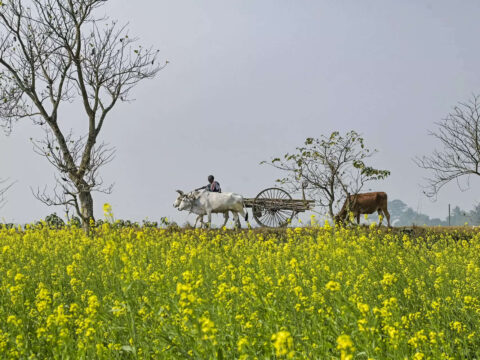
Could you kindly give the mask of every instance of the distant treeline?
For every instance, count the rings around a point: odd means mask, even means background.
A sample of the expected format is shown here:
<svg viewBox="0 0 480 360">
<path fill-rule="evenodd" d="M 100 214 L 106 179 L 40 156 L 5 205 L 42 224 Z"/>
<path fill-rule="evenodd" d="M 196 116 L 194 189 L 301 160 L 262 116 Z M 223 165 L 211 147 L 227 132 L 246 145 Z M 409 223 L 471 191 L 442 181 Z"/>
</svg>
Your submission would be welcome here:
<svg viewBox="0 0 480 360">
<path fill-rule="evenodd" d="M 434 226 L 449 226 L 448 215 L 448 209 L 445 209 L 446 216 L 443 220 L 439 218 L 431 218 L 427 215 L 415 211 L 402 201 L 397 199 L 389 202 L 388 207 L 391 217 L 391 221 L 392 225 L 397 226 L 423 225 Z M 470 225 L 480 225 L 480 202 L 471 211 L 462 210 L 457 206 L 451 209 L 450 218 L 450 226 L 459 226 L 467 224 Z"/>
</svg>

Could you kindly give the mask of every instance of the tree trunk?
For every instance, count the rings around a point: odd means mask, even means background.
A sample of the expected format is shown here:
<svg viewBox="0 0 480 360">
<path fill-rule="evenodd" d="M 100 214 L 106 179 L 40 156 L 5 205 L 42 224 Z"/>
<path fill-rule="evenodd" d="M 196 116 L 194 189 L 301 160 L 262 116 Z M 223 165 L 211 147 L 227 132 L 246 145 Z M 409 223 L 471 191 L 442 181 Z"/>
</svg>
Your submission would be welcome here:
<svg viewBox="0 0 480 360">
<path fill-rule="evenodd" d="M 80 207 L 82 222 L 82 226 L 85 232 L 89 235 L 90 227 L 90 222 L 94 220 L 93 203 L 93 199 L 90 191 L 79 192 Z"/>
<path fill-rule="evenodd" d="M 334 220 L 335 219 L 333 209 L 333 202 L 329 203 L 329 214 L 332 220 Z"/>
</svg>

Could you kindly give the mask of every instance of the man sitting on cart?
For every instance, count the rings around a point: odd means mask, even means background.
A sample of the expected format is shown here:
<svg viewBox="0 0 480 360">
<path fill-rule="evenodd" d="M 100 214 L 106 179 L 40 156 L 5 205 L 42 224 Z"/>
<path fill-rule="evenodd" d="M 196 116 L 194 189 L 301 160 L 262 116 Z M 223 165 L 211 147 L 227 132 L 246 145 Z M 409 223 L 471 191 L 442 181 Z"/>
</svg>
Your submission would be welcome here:
<svg viewBox="0 0 480 360">
<path fill-rule="evenodd" d="M 214 177 L 213 175 L 209 175 L 208 178 L 209 185 L 206 186 L 207 191 L 213 192 L 217 192 L 221 193 L 221 189 L 220 185 L 216 180 L 215 182 Z"/>
<path fill-rule="evenodd" d="M 204 187 L 202 187 L 195 190 L 199 190 L 204 189 L 210 192 L 216 192 L 221 193 L 221 189 L 220 185 L 216 180 L 215 182 L 214 177 L 213 175 L 209 175 L 208 178 L 209 184 Z"/>
</svg>

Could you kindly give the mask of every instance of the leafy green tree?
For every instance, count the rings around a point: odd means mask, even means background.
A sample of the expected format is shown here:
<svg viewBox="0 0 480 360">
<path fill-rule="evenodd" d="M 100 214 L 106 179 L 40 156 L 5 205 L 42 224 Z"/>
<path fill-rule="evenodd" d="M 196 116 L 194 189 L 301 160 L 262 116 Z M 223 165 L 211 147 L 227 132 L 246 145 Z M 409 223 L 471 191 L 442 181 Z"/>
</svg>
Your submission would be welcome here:
<svg viewBox="0 0 480 360">
<path fill-rule="evenodd" d="M 323 135 L 318 138 L 307 138 L 302 146 L 296 148 L 295 152 L 286 154 L 281 157 L 276 157 L 269 161 L 265 161 L 261 163 L 270 165 L 285 172 L 285 177 L 277 179 L 278 183 L 288 188 L 291 192 L 303 191 L 305 195 L 316 200 L 318 205 L 327 209 L 329 216 L 333 219 L 335 205 L 349 194 L 356 194 L 365 188 L 366 184 L 373 181 L 383 179 L 390 175 L 390 171 L 375 169 L 366 163 L 377 151 L 368 149 L 365 145 L 363 137 L 354 130 L 342 135 L 338 132 L 334 132 L 328 136 Z"/>
</svg>

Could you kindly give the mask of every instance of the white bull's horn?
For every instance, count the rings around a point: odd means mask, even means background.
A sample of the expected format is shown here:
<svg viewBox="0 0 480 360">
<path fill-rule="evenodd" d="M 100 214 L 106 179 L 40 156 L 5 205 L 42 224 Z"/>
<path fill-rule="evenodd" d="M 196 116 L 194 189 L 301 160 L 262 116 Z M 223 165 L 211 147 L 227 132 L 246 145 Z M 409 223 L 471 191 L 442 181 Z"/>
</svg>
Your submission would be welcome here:
<svg viewBox="0 0 480 360">
<path fill-rule="evenodd" d="M 184 195 L 183 191 L 179 190 L 176 190 L 176 193 L 177 191 L 180 195 Z"/>
</svg>

